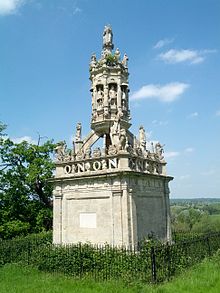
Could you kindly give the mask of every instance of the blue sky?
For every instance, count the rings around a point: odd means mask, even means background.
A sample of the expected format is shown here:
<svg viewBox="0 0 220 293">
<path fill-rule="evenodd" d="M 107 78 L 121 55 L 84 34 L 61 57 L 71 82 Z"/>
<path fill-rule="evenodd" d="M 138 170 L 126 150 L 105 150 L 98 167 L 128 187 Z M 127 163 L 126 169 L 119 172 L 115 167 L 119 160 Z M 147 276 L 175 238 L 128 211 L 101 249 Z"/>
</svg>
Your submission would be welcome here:
<svg viewBox="0 0 220 293">
<path fill-rule="evenodd" d="M 0 0 L 0 120 L 8 125 L 7 132 L 16 142 L 25 137 L 29 140 L 37 140 L 38 134 L 52 138 L 56 141 L 66 140 L 69 145 L 77 122 L 82 121 L 84 135 L 88 134 L 90 127 L 91 97 L 89 91 L 89 63 L 92 52 L 100 56 L 104 24 L 111 24 L 113 31 L 115 48 L 119 48 L 122 55 L 126 52 L 129 57 L 130 87 L 130 104 L 132 119 L 132 131 L 137 134 L 139 126 L 143 124 L 148 134 L 148 139 L 165 144 L 168 174 L 176 177 L 171 184 L 171 197 L 220 197 L 220 40 L 220 0 L 187 0 L 181 1 L 163 0 L 115 1 L 81 0 L 77 1 L 67 0 Z"/>
</svg>

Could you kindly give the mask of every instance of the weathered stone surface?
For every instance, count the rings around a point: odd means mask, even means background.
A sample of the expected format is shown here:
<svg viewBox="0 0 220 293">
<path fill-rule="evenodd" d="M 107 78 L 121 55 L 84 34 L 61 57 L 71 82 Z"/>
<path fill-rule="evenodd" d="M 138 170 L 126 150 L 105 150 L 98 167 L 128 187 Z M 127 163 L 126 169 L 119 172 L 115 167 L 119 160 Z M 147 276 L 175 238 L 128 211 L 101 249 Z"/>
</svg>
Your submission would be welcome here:
<svg viewBox="0 0 220 293">
<path fill-rule="evenodd" d="M 92 100 L 92 109 L 91 132 L 83 141 L 81 123 L 77 124 L 75 137 L 72 150 L 68 150 L 65 142 L 60 142 L 56 148 L 56 174 L 51 180 L 54 185 L 54 209 L 53 242 L 59 244 L 64 243 L 89 242 L 99 244 L 109 243 L 115 245 L 134 245 L 145 237 L 152 233 L 163 241 L 171 241 L 170 222 L 169 191 L 168 183 L 173 178 L 166 175 L 166 163 L 163 156 L 163 147 L 159 142 L 147 149 L 147 142 L 144 127 L 140 126 L 138 139 L 129 131 L 130 121 L 127 54 L 121 62 L 119 49 L 112 53 L 114 46 L 112 42 L 113 36 L 111 28 L 106 25 L 103 35 L 103 49 L 100 61 L 93 53 L 90 65 L 90 73 Z M 102 146 L 93 146 L 102 139 Z"/>
</svg>

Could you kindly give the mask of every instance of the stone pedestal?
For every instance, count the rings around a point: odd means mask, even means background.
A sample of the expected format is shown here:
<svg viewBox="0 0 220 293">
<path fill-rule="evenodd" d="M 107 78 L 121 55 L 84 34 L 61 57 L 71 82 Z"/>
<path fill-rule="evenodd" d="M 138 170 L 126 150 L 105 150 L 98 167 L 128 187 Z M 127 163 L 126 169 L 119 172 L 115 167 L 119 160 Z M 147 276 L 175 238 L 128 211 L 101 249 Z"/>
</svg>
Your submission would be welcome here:
<svg viewBox="0 0 220 293">
<path fill-rule="evenodd" d="M 167 241 L 171 240 L 170 229 L 169 196 L 168 182 L 173 178 L 157 174 L 151 174 L 146 170 L 138 171 L 128 170 L 128 164 L 124 163 L 129 161 L 129 154 L 121 156 L 105 158 L 107 169 L 102 169 L 103 163 L 103 158 L 76 163 L 60 164 L 58 176 L 53 180 L 54 184 L 54 232 L 53 236 L 54 243 L 65 243 L 90 242 L 94 244 L 133 245 L 152 234 L 163 241 Z M 86 171 L 84 166 L 88 164 L 92 166 Z M 139 168 L 137 163 L 134 167 Z"/>
</svg>

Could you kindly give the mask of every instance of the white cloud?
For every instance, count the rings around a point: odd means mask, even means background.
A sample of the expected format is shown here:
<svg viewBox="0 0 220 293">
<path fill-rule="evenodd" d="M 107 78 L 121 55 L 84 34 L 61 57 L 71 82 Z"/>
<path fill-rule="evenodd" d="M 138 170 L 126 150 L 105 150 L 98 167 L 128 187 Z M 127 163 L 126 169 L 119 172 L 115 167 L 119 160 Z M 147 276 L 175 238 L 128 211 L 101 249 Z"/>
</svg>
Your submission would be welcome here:
<svg viewBox="0 0 220 293">
<path fill-rule="evenodd" d="M 191 153 L 195 151 L 195 149 L 191 147 L 189 147 L 185 149 L 184 152 L 187 153 Z"/>
<path fill-rule="evenodd" d="M 195 118 L 199 116 L 199 113 L 198 112 L 195 112 L 191 113 L 189 116 L 188 114 L 188 118 Z"/>
<path fill-rule="evenodd" d="M 16 13 L 21 6 L 25 4 L 26 0 L 0 0 L 0 15 L 7 15 Z"/>
<path fill-rule="evenodd" d="M 197 64 L 202 63 L 205 59 L 207 54 L 213 53 L 217 51 L 215 50 L 200 50 L 202 51 L 194 50 L 183 49 L 179 50 L 171 49 L 170 50 L 164 53 L 159 54 L 158 58 L 162 60 L 165 62 L 172 64 L 184 62 L 188 62 L 191 64 Z"/>
<path fill-rule="evenodd" d="M 162 39 L 157 42 L 154 46 L 153 48 L 155 49 L 159 49 L 173 42 L 174 40 L 175 39 L 170 39 L 164 38 L 166 39 Z"/>
<path fill-rule="evenodd" d="M 11 140 L 15 143 L 21 143 L 23 141 L 27 141 L 27 142 L 32 144 L 36 144 L 37 142 L 29 136 L 22 136 L 24 137 L 11 138 Z"/>
<path fill-rule="evenodd" d="M 180 95 L 184 93 L 185 91 L 189 86 L 189 84 L 182 83 L 178 82 L 173 82 L 164 85 L 152 84 L 146 85 L 142 87 L 137 91 L 132 94 L 130 98 L 131 100 L 135 100 L 153 98 L 157 99 L 163 102 L 172 102 L 177 99 Z"/>
<path fill-rule="evenodd" d="M 220 110 L 219 110 L 217 111 L 216 112 L 216 116 L 220 116 Z"/>
<path fill-rule="evenodd" d="M 180 153 L 176 151 L 172 151 L 170 152 L 165 152 L 164 155 L 166 158 L 172 158 L 176 157 L 180 155 Z"/>
</svg>

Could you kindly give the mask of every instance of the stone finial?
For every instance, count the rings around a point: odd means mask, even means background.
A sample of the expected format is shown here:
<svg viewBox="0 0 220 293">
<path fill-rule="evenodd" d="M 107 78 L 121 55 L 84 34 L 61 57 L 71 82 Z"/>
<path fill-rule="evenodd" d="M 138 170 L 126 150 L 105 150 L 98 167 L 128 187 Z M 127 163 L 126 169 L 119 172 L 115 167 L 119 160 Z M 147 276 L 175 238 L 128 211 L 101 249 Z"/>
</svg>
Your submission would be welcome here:
<svg viewBox="0 0 220 293">
<path fill-rule="evenodd" d="M 113 35 L 112 30 L 110 26 L 111 25 L 108 25 L 104 27 L 103 38 L 103 49 L 104 55 L 108 54 L 112 54 L 111 53 L 114 47 L 113 42 Z"/>
<path fill-rule="evenodd" d="M 145 150 L 146 148 L 146 136 L 144 127 L 141 125 L 139 129 L 139 135 L 140 147 Z"/>
<path fill-rule="evenodd" d="M 163 160 L 164 159 L 163 152 L 164 154 L 164 149 L 162 148 L 166 145 L 161 145 L 159 142 L 155 144 L 155 152 L 157 156 L 160 160 Z"/>
<path fill-rule="evenodd" d="M 94 68 L 96 66 L 97 62 L 96 55 L 94 54 L 93 53 L 91 57 L 90 68 Z"/>
<path fill-rule="evenodd" d="M 123 58 L 122 60 L 122 64 L 126 69 L 128 66 L 128 61 L 129 59 L 126 53 L 125 53 Z"/>
<path fill-rule="evenodd" d="M 111 45 L 114 45 L 112 44 L 113 40 L 113 36 L 112 29 L 110 25 L 106 25 L 104 28 L 103 37 L 103 47 Z"/>
<path fill-rule="evenodd" d="M 67 149 L 66 142 L 64 141 L 59 141 L 61 142 L 57 143 L 57 145 L 54 150 L 55 152 L 57 162 L 58 161 L 63 161 L 65 157 L 66 153 L 66 147 Z"/>
<path fill-rule="evenodd" d="M 76 129 L 75 142 L 78 142 L 82 140 L 81 136 L 81 132 L 82 128 L 80 121 L 79 123 L 77 123 Z"/>
<path fill-rule="evenodd" d="M 118 48 L 117 48 L 115 52 L 115 56 L 118 62 L 120 59 L 120 52 Z"/>
</svg>

